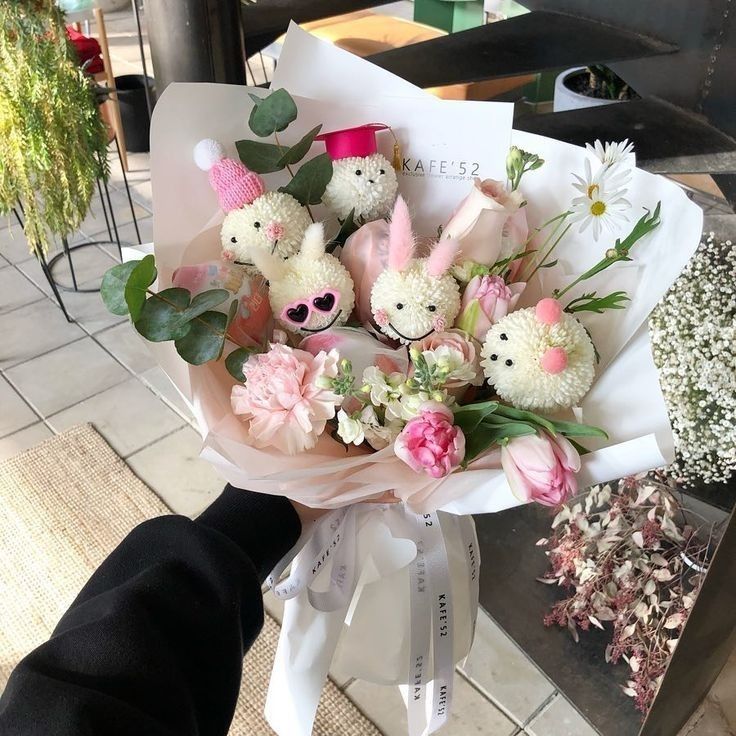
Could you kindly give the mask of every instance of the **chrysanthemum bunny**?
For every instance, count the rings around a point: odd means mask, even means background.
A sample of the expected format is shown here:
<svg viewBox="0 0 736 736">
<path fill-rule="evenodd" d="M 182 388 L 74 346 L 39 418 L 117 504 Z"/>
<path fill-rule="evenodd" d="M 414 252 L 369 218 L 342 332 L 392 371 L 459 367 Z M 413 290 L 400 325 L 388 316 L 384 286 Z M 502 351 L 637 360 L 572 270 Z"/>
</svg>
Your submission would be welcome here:
<svg viewBox="0 0 736 736">
<path fill-rule="evenodd" d="M 335 257 L 325 252 L 324 228 L 321 222 L 308 226 L 299 253 L 284 261 L 263 250 L 253 251 L 253 259 L 256 266 L 269 281 L 269 299 L 273 313 L 279 324 L 288 330 L 302 334 L 317 333 L 346 323 L 354 307 L 354 292 L 353 283 L 347 270 Z"/>
<path fill-rule="evenodd" d="M 446 239 L 435 244 L 427 258 L 415 258 L 415 241 L 407 205 L 399 195 L 395 205 L 389 231 L 388 256 L 388 269 L 379 275 L 374 284 L 371 293 L 371 304 L 374 320 L 384 334 L 405 344 L 423 339 L 436 331 L 441 332 L 452 325 L 459 312 L 461 304 L 459 286 L 449 271 L 459 247 L 457 241 Z"/>
<path fill-rule="evenodd" d="M 328 154 L 333 162 L 333 175 L 323 196 L 323 203 L 343 221 L 353 211 L 356 222 L 363 223 L 386 217 L 390 211 L 396 196 L 398 181 L 392 164 L 377 150 L 376 131 L 389 129 L 388 125 L 374 123 L 318 135 L 315 140 L 324 140 Z"/>
<path fill-rule="evenodd" d="M 251 251 L 257 249 L 287 258 L 297 252 L 306 228 L 312 223 L 308 211 L 292 196 L 283 192 L 267 192 L 262 178 L 238 161 L 226 157 L 222 145 L 211 139 L 204 139 L 195 146 L 194 153 L 195 163 L 203 170 L 209 172 L 209 182 L 218 195 L 220 204 L 226 216 L 221 229 L 222 259 L 244 265 L 252 264 Z"/>
<path fill-rule="evenodd" d="M 482 351 L 484 372 L 500 397 L 520 409 L 536 411 L 554 411 L 575 406 L 586 394 L 593 381 L 595 369 L 595 350 L 587 331 L 574 316 L 564 312 L 559 302 L 551 298 L 544 298 L 534 307 L 518 310 L 508 315 L 492 326 L 487 334 Z"/>
</svg>

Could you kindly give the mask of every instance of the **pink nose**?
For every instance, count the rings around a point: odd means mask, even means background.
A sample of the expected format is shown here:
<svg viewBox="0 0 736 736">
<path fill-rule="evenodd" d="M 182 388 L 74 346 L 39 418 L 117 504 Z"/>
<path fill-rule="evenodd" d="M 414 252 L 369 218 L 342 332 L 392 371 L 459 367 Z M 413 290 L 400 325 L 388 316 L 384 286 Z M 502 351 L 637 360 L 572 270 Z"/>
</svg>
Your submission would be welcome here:
<svg viewBox="0 0 736 736">
<path fill-rule="evenodd" d="M 546 373 L 553 374 L 557 374 L 563 371 L 567 367 L 568 361 L 567 352 L 562 348 L 556 347 L 554 348 L 549 348 L 544 354 L 541 359 L 541 366 Z"/>
<path fill-rule="evenodd" d="M 285 231 L 283 225 L 278 222 L 272 222 L 267 225 L 265 232 L 266 236 L 270 242 L 275 242 L 279 240 L 283 237 Z"/>
</svg>

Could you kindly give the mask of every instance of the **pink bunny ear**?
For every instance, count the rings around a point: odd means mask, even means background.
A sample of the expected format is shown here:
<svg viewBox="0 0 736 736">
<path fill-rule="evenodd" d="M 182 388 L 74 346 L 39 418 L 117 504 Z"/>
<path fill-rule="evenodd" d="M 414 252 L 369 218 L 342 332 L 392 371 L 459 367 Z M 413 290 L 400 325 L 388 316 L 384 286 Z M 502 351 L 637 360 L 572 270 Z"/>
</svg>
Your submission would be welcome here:
<svg viewBox="0 0 736 736">
<path fill-rule="evenodd" d="M 388 265 L 391 271 L 402 271 L 406 269 L 414 255 L 415 241 L 408 208 L 403 198 L 398 196 L 395 204 L 389 229 L 389 242 Z"/>
<path fill-rule="evenodd" d="M 450 268 L 459 250 L 460 245 L 458 241 L 453 239 L 447 238 L 438 242 L 434 247 L 428 258 L 427 267 L 427 271 L 429 275 L 435 278 L 439 278 L 445 274 Z"/>
</svg>

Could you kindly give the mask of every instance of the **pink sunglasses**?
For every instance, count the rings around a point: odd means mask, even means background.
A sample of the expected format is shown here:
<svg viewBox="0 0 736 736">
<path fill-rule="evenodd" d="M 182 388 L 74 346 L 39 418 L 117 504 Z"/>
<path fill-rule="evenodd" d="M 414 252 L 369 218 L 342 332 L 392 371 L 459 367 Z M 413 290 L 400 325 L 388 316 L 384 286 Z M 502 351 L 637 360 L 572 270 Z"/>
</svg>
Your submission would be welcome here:
<svg viewBox="0 0 736 736">
<path fill-rule="evenodd" d="M 298 300 L 287 305 L 283 309 L 280 316 L 282 320 L 298 327 L 306 323 L 312 313 L 316 312 L 323 315 L 327 315 L 333 312 L 339 303 L 340 299 L 340 292 L 333 290 L 327 290 L 319 294 L 311 297 L 305 300 Z"/>
</svg>

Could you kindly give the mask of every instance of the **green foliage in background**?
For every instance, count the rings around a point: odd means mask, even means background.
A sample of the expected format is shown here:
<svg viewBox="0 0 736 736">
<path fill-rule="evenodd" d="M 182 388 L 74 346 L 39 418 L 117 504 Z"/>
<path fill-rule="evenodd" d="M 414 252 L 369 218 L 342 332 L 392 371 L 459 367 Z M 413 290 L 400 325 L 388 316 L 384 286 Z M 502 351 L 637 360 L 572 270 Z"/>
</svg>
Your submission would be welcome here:
<svg viewBox="0 0 736 736">
<path fill-rule="evenodd" d="M 25 233 L 31 251 L 46 251 L 54 235 L 61 236 L 74 232 L 86 216 L 97 176 L 107 175 L 107 133 L 88 80 L 77 64 L 74 53 L 66 38 L 62 14 L 53 0 L 0 0 L 0 212 L 7 213 L 21 201 L 25 211 Z"/>
</svg>

